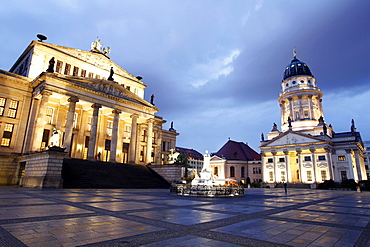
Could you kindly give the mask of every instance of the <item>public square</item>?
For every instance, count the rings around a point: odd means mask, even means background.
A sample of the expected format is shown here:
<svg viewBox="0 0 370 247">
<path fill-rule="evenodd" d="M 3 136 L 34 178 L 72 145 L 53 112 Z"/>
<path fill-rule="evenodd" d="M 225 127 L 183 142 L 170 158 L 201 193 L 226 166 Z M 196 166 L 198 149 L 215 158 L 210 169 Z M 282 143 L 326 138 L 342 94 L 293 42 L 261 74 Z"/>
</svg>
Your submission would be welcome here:
<svg viewBox="0 0 370 247">
<path fill-rule="evenodd" d="M 370 246 L 370 192 L 359 193 L 350 191 L 288 189 L 288 193 L 284 194 L 284 189 L 245 189 L 245 197 L 229 198 L 210 198 L 169 195 L 169 190 L 154 189 L 36 189 L 0 186 L 0 246 L 170 246 L 346 246 Z"/>
</svg>

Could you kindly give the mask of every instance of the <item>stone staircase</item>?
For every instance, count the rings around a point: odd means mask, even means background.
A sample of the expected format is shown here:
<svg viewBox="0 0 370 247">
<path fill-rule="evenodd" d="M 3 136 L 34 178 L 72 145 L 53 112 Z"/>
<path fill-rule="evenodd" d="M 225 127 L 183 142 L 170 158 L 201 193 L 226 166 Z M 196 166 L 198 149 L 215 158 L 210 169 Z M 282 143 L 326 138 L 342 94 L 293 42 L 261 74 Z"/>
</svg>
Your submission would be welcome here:
<svg viewBox="0 0 370 247">
<path fill-rule="evenodd" d="M 150 188 L 169 188 L 170 184 L 160 176 L 146 166 L 104 162 L 100 161 L 91 161 L 78 159 L 66 158 L 63 161 L 62 173 L 63 183 L 63 188 L 105 188 L 109 189 L 120 188 L 135 188 L 139 189 Z"/>
</svg>

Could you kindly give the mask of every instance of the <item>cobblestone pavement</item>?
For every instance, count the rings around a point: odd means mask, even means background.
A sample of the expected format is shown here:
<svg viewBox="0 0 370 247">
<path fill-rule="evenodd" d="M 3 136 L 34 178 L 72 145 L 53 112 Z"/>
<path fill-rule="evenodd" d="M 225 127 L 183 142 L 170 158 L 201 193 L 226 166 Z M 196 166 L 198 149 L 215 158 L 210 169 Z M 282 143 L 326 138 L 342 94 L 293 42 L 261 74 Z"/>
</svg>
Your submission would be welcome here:
<svg viewBox="0 0 370 247">
<path fill-rule="evenodd" d="M 186 197 L 169 195 L 169 190 L 153 189 L 34 189 L 11 187 L 0 187 L 0 246 L 155 246 L 331 246 L 370 246 L 370 192 L 359 193 L 350 191 L 331 191 L 290 189 L 286 195 L 282 189 L 245 189 L 245 197 L 233 198 L 212 198 Z"/>
</svg>

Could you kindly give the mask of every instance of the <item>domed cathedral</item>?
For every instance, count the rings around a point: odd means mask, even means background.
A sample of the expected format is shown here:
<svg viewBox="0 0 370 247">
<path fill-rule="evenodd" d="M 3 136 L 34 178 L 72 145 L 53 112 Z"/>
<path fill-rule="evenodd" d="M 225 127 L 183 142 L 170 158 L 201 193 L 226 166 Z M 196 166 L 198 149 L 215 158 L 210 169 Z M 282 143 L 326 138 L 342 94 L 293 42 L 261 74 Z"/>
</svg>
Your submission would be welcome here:
<svg viewBox="0 0 370 247">
<path fill-rule="evenodd" d="M 278 99 L 281 112 L 281 131 L 274 122 L 272 129 L 267 135 L 266 141 L 263 133 L 261 137 L 261 150 L 263 169 L 263 178 L 266 183 L 279 183 L 283 182 L 315 184 L 331 179 L 338 181 L 350 179 L 358 181 L 367 179 L 363 153 L 364 149 L 360 134 L 356 130 L 354 120 L 352 120 L 349 132 L 337 133 L 333 131 L 332 125 L 327 125 L 324 119 L 324 111 L 322 105 L 322 98 L 323 94 L 317 84 L 316 80 L 309 67 L 305 62 L 299 60 L 294 49 L 292 62 L 285 67 L 281 85 L 282 89 Z"/>
<path fill-rule="evenodd" d="M 177 133 L 173 126 L 168 130 L 163 129 L 164 119 L 156 114 L 159 110 L 154 103 L 154 94 L 149 102 L 144 99 L 144 91 L 147 86 L 140 76 L 133 76 L 111 60 L 108 55 L 112 49 L 103 46 L 99 39 L 91 43 L 91 50 L 81 50 L 47 43 L 44 35 L 38 35 L 40 40 L 31 42 L 9 71 L 0 70 L 0 184 L 19 184 L 23 186 L 36 187 L 47 180 L 60 181 L 60 164 L 55 164 L 65 156 L 72 158 L 144 165 L 150 164 L 161 165 L 167 162 L 170 151 L 176 147 Z"/>
</svg>

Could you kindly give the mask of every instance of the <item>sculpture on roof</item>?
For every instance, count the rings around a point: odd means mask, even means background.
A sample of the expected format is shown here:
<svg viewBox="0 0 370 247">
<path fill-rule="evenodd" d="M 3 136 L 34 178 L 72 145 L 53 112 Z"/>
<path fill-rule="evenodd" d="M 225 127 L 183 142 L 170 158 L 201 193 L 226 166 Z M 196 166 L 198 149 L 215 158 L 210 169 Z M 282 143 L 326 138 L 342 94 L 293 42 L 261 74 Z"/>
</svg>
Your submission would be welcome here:
<svg viewBox="0 0 370 247">
<path fill-rule="evenodd" d="M 54 73 L 54 70 L 55 60 L 53 56 L 49 61 L 49 65 L 47 70 L 46 71 L 46 72 L 53 73 Z"/>
<path fill-rule="evenodd" d="M 265 134 L 261 133 L 261 141 L 264 141 L 264 135 Z"/>
<path fill-rule="evenodd" d="M 153 93 L 151 96 L 151 101 L 149 102 L 153 105 L 156 105 L 154 103 L 154 99 L 155 97 Z"/>
<path fill-rule="evenodd" d="M 107 80 L 114 81 L 113 75 L 114 73 L 113 67 L 111 67 L 110 74 Z"/>
<path fill-rule="evenodd" d="M 101 43 L 99 38 L 97 36 L 97 39 L 91 43 L 91 51 L 96 52 L 102 53 L 102 54 L 106 55 L 110 53 L 111 52 L 111 48 L 109 47 L 102 47 L 103 44 Z"/>
<path fill-rule="evenodd" d="M 275 123 L 273 123 L 273 127 L 271 131 L 273 132 L 274 131 L 279 131 L 277 127 L 277 124 Z"/>
<path fill-rule="evenodd" d="M 288 127 L 291 128 L 292 127 L 292 123 L 291 125 L 292 121 L 290 117 L 289 115 L 288 120 Z"/>
<path fill-rule="evenodd" d="M 351 131 L 352 133 L 356 132 L 355 123 L 353 118 L 351 121 Z"/>
</svg>

